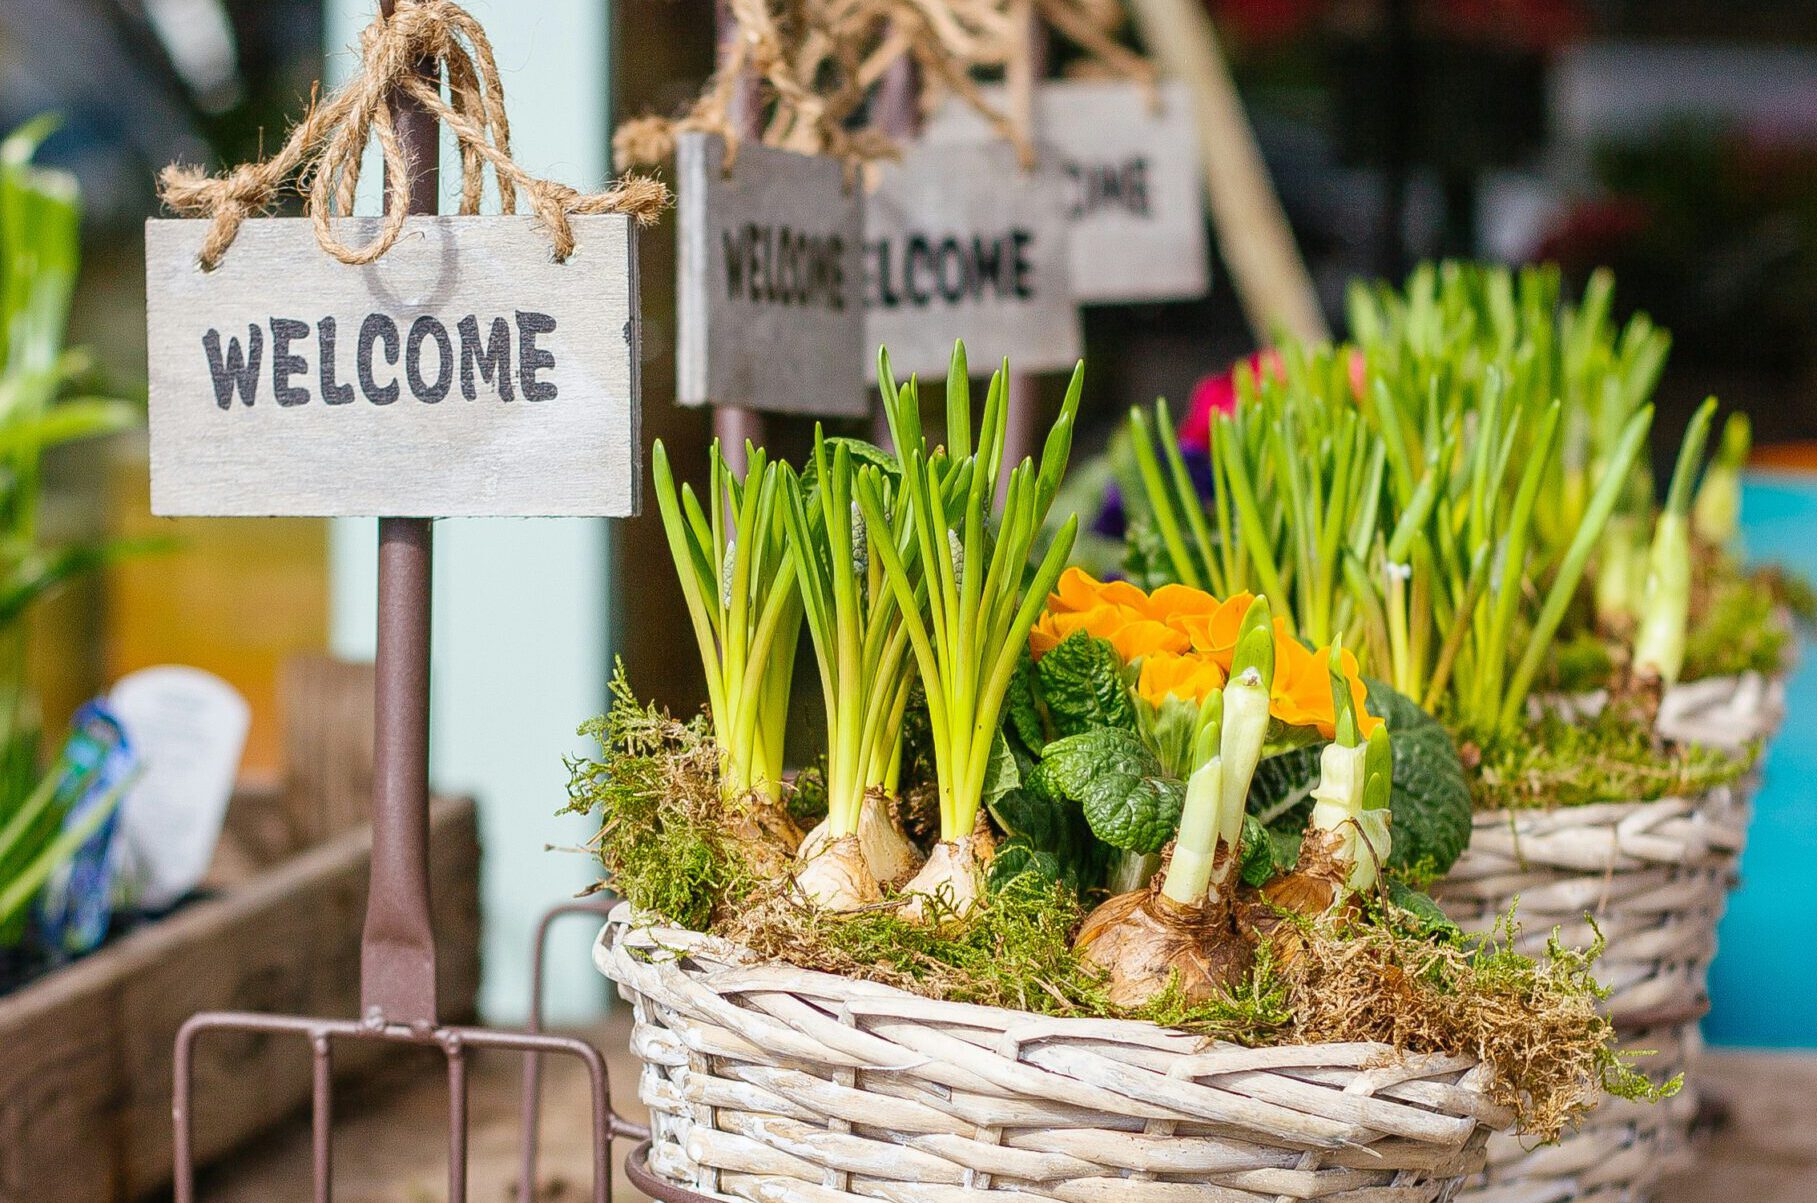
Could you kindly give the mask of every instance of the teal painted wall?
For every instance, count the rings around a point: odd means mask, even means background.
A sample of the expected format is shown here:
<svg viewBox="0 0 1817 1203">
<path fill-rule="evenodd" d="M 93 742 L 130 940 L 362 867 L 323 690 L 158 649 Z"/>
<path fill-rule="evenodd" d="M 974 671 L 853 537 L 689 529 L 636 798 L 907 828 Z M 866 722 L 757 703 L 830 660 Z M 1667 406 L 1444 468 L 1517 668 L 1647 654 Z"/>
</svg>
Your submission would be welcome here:
<svg viewBox="0 0 1817 1203">
<path fill-rule="evenodd" d="M 1714 1044 L 1742 1046 L 1817 1047 L 1817 857 L 1817 660 L 1806 645 L 1798 670 L 1789 682 L 1786 725 L 1773 744 L 1764 767 L 1764 780 L 1741 866 L 1741 881 L 1719 931 L 1719 951 L 1711 972 L 1712 1008 L 1704 1024 L 1705 1039 Z M 1747 553 L 1753 558 L 1778 562 L 1817 582 L 1817 475 L 1752 473 L 1744 489 L 1743 522 Z"/>
</svg>

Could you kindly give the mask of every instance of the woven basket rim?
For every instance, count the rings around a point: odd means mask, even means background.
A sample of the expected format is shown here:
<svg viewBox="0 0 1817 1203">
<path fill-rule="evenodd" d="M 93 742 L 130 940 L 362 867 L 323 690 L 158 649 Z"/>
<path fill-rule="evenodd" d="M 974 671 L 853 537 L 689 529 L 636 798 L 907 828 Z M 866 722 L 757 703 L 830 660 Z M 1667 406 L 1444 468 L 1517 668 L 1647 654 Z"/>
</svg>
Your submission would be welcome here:
<svg viewBox="0 0 1817 1203">
<path fill-rule="evenodd" d="M 659 933 L 664 948 L 686 955 L 699 953 L 715 959 L 725 958 L 728 967 L 715 973 L 720 980 L 736 985 L 743 976 L 752 990 L 772 987 L 778 975 L 787 975 L 799 992 L 831 1001 L 858 1001 L 868 1011 L 881 1011 L 894 1002 L 919 1015 L 960 1026 L 1013 1031 L 1027 1039 L 1122 1040 L 1184 1055 L 1210 1051 L 1254 1053 L 1258 1068 L 1282 1057 L 1268 1055 L 1283 1050 L 1322 1049 L 1335 1057 L 1328 1063 L 1365 1069 L 1390 1064 L 1431 1073 L 1468 1071 L 1481 1065 L 1479 1057 L 1411 1051 L 1380 1041 L 1292 1043 L 1252 1047 L 1143 1020 L 1084 1016 L 1055 1016 L 995 1006 L 932 998 L 893 985 L 802 968 L 777 959 L 764 958 L 724 938 L 662 922 L 638 913 L 629 901 L 620 901 L 611 911 L 593 946 L 595 968 L 608 977 L 611 948 L 623 935 L 634 932 Z"/>
</svg>

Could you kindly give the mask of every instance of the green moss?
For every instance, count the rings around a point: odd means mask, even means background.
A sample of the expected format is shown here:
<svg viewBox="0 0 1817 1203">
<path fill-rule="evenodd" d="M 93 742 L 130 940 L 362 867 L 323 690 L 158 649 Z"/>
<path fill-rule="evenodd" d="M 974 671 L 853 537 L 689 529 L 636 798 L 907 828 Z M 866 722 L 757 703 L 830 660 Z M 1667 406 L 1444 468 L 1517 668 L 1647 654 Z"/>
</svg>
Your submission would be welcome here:
<svg viewBox="0 0 1817 1203">
<path fill-rule="evenodd" d="M 1542 690 L 1567 694 L 1585 692 L 1607 687 L 1615 668 L 1615 659 L 1607 639 L 1594 632 L 1584 629 L 1556 646 L 1540 683 Z"/>
<path fill-rule="evenodd" d="M 1705 612 L 1692 622 L 1687 633 L 1683 678 L 1689 680 L 1737 674 L 1750 671 L 1774 675 L 1788 663 L 1792 632 L 1783 617 L 1779 592 L 1754 576 L 1725 579 L 1712 592 Z"/>
<path fill-rule="evenodd" d="M 705 929 L 723 904 L 735 903 L 750 893 L 756 881 L 737 844 L 718 825 L 717 751 L 704 715 L 686 724 L 637 701 L 620 667 L 612 683 L 612 707 L 606 715 L 582 725 L 580 733 L 598 739 L 599 758 L 569 758 L 568 811 L 598 815 L 602 825 L 595 840 L 609 887 L 638 907 L 687 928 Z"/>
<path fill-rule="evenodd" d="M 1730 754 L 1700 747 L 1659 746 L 1648 728 L 1622 715 L 1607 713 L 1588 723 L 1576 724 L 1551 715 L 1516 732 L 1472 739 L 1466 743 L 1466 762 L 1477 761 L 1470 785 L 1478 809 L 1507 809 L 1579 805 L 1600 802 L 1648 801 L 1670 796 L 1690 796 L 1737 779 L 1749 769 L 1757 749 Z"/>
<path fill-rule="evenodd" d="M 1161 994 L 1127 1016 L 1164 1026 L 1204 1034 L 1252 1046 L 1272 1043 L 1294 1025 L 1290 983 L 1283 977 L 1272 944 L 1264 940 L 1259 946 L 1247 981 L 1221 998 L 1191 1005 L 1186 999 L 1175 976 Z"/>
<path fill-rule="evenodd" d="M 889 908 L 842 915 L 800 907 L 781 893 L 736 919 L 724 933 L 760 953 L 807 968 L 885 982 L 924 995 L 1053 1015 L 1106 1014 L 1099 974 L 1073 954 L 1071 937 L 1084 915 L 1072 892 L 1028 872 L 1003 883 L 968 923 L 939 925 L 907 922 Z"/>
</svg>

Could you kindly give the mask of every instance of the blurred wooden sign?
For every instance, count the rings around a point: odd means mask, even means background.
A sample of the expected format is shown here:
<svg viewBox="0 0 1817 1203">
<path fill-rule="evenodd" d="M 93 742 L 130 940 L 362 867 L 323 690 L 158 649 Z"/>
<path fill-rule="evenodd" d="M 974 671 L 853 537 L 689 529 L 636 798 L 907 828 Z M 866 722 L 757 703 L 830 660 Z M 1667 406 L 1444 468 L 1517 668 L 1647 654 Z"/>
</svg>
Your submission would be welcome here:
<svg viewBox="0 0 1817 1203">
<path fill-rule="evenodd" d="M 908 147 L 899 162 L 881 164 L 878 188 L 865 200 L 867 363 L 875 376 L 874 348 L 886 345 L 899 380 L 915 372 L 938 377 L 945 373 L 955 339 L 964 338 L 982 367 L 1006 355 L 1014 368 L 1029 372 L 1068 370 L 1081 355 L 1082 337 L 1069 279 L 1064 180 L 1051 168 L 1023 172 L 1009 146 L 1003 143 L 942 145 L 921 142 Z"/>
<path fill-rule="evenodd" d="M 838 160 L 765 147 L 752 141 L 741 145 L 730 175 L 725 170 L 725 141 L 715 134 L 685 133 L 677 138 L 677 396 L 682 405 L 732 404 L 779 412 L 856 415 L 866 412 L 861 199 L 858 188 L 846 189 Z"/>
<path fill-rule="evenodd" d="M 151 220 L 146 228 L 152 511 L 165 516 L 621 516 L 636 513 L 640 489 L 638 312 L 634 226 L 626 216 L 574 216 L 577 250 L 563 263 L 554 262 L 546 234 L 531 217 L 411 217 L 396 245 L 374 264 L 348 267 L 321 251 L 308 219 L 246 220 L 219 266 L 204 272 L 196 259 L 210 223 L 200 220 Z M 345 222 L 354 244 L 371 237 L 378 218 Z"/>
<path fill-rule="evenodd" d="M 1189 89 L 1177 81 L 1163 82 L 1155 94 L 1135 83 L 1107 81 L 1060 81 L 1042 84 L 1036 92 L 1035 129 L 1044 153 L 1058 157 L 1070 230 L 1070 262 L 1074 296 L 1081 304 L 1194 299 L 1208 292 L 1210 279 L 1203 177 Z M 980 144 L 998 137 L 970 106 L 956 99 L 948 102 L 928 125 L 924 140 L 943 144 Z M 992 103 L 1004 103 L 1001 87 L 985 91 Z"/>
</svg>

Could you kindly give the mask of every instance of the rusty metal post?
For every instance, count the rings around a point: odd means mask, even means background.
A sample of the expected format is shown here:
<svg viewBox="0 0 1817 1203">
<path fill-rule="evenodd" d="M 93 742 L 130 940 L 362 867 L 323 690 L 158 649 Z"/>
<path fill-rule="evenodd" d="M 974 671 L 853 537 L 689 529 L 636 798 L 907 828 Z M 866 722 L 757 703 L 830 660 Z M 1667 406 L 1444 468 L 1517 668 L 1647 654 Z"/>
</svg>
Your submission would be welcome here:
<svg viewBox="0 0 1817 1203">
<path fill-rule="evenodd" d="M 433 535 L 430 519 L 421 517 L 379 518 L 373 813 L 373 863 L 362 945 L 362 1015 L 370 1022 L 432 1025 L 436 1022 L 435 952 L 429 907 L 427 816 L 428 804 L 429 658 Z M 433 214 L 438 206 L 439 131 L 434 117 L 406 94 L 398 93 L 389 102 L 408 174 L 408 212 Z M 431 59 L 417 64 L 418 73 L 440 85 L 437 65 Z M 381 0 L 381 14 L 392 17 L 396 0 Z"/>
<path fill-rule="evenodd" d="M 533 1051 L 526 1055 L 523 1068 L 520 1101 L 520 1151 L 519 1200 L 535 1201 L 540 1149 L 540 1122 L 542 1075 L 542 1057 Z M 606 895 L 596 895 L 556 904 L 543 913 L 535 930 L 532 952 L 532 971 L 527 1032 L 540 1035 L 543 1028 L 544 968 L 549 930 L 556 919 L 571 914 L 591 916 L 603 922 L 616 900 Z"/>
<path fill-rule="evenodd" d="M 905 54 L 897 58 L 883 73 L 871 102 L 875 107 L 875 123 L 890 139 L 909 141 L 919 133 L 920 115 L 918 104 L 919 70 L 914 60 Z M 872 442 L 887 450 L 894 449 L 886 414 L 879 400 L 873 412 Z M 866 355 L 876 356 L 877 349 L 866 344 Z"/>
<path fill-rule="evenodd" d="M 205 1032 L 232 1032 L 294 1035 L 308 1040 L 312 1055 L 311 1141 L 314 1203 L 332 1203 L 332 1043 L 338 1039 L 439 1046 L 444 1053 L 449 1091 L 449 1203 L 466 1203 L 468 1171 L 468 1052 L 476 1047 L 518 1051 L 537 1061 L 545 1052 L 577 1057 L 588 1070 L 592 1108 L 594 1203 L 611 1203 L 610 1144 L 615 1135 L 646 1136 L 648 1131 L 610 1113 L 606 1062 L 593 1046 L 573 1038 L 438 1025 L 428 863 L 428 767 L 432 529 L 429 517 L 401 516 L 379 518 L 372 867 L 361 955 L 361 1016 L 356 1020 L 230 1012 L 198 1013 L 182 1026 L 175 1042 L 173 1093 L 173 1193 L 176 1203 L 195 1203 L 193 1107 L 196 1043 Z M 408 171 L 408 212 L 434 213 L 438 206 L 439 129 L 432 115 L 407 96 L 397 94 L 389 103 Z M 439 88 L 439 65 L 427 58 L 416 69 Z M 381 0 L 380 11 L 387 20 L 394 14 L 395 0 Z"/>
</svg>

